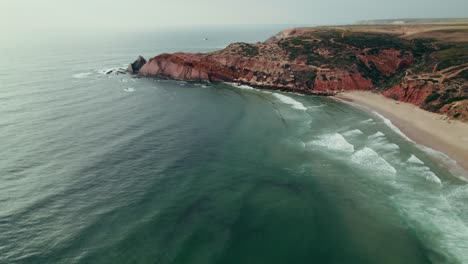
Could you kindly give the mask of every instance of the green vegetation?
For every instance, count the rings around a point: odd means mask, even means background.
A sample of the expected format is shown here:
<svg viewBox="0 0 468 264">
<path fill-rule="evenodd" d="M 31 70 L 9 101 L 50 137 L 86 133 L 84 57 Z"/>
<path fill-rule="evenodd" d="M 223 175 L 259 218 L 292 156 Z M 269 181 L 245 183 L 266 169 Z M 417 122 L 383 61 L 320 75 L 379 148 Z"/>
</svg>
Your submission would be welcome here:
<svg viewBox="0 0 468 264">
<path fill-rule="evenodd" d="M 310 36 L 301 36 L 280 41 L 278 44 L 289 53 L 289 59 L 294 60 L 301 56 L 306 60 L 306 64 L 317 66 L 323 65 L 338 66 L 352 66 L 355 62 L 355 57 L 354 53 L 349 51 L 346 47 L 340 44 L 317 40 Z M 330 56 L 326 56 L 319 54 L 318 50 L 326 50 L 330 52 Z"/>
<path fill-rule="evenodd" d="M 359 48 L 370 48 L 387 49 L 392 48 L 400 50 L 404 50 L 409 49 L 410 45 L 408 41 L 399 38 L 392 35 L 369 33 L 351 34 L 347 33 L 344 38 L 340 38 L 336 40 L 349 45 Z"/>
<path fill-rule="evenodd" d="M 452 117 L 457 118 L 459 118 L 461 115 L 461 113 L 457 113 Z"/>
<path fill-rule="evenodd" d="M 427 38 L 406 39 L 397 35 L 371 32 L 358 32 L 350 30 L 332 29 L 320 29 L 306 34 L 285 38 L 277 42 L 280 47 L 287 52 L 291 61 L 299 59 L 307 65 L 333 69 L 347 69 L 351 71 L 357 71 L 365 78 L 369 79 L 377 89 L 386 89 L 402 83 L 406 75 L 410 75 L 416 79 L 422 73 L 426 82 L 438 83 L 443 74 L 438 76 L 434 73 L 431 77 L 426 75 L 433 72 L 436 65 L 435 70 L 441 70 L 449 67 L 468 63 L 468 45 L 461 43 L 449 43 Z M 405 63 L 400 65 L 396 72 L 388 76 L 382 73 L 374 62 L 372 57 L 366 64 L 358 56 L 380 56 L 381 52 L 388 49 L 400 50 L 399 58 L 408 58 Z M 446 104 L 463 98 L 464 93 L 459 94 L 455 92 L 430 94 L 425 100 L 426 107 L 436 111 Z M 302 74 L 294 77 L 304 83 L 317 77 L 315 72 L 310 78 Z M 468 69 L 459 74 L 459 79 L 468 80 Z"/>
<path fill-rule="evenodd" d="M 257 56 L 259 53 L 259 48 L 254 45 L 245 43 L 242 43 L 241 47 L 243 52 L 244 56 L 251 57 Z"/>
<path fill-rule="evenodd" d="M 313 82 L 314 82 L 317 76 L 317 75 L 316 71 L 312 71 L 310 72 L 309 73 L 308 80 L 312 81 Z"/>
<path fill-rule="evenodd" d="M 314 71 L 306 71 L 296 72 L 295 75 L 295 79 L 300 82 L 306 84 L 306 85 L 308 88 L 312 88 L 314 84 L 315 80 L 317 76 L 317 72 L 313 70 Z"/>
<path fill-rule="evenodd" d="M 468 96 L 456 96 L 458 97 L 454 97 L 447 100 L 443 102 L 444 105 L 447 104 L 455 102 L 460 101 L 467 99 L 468 99 Z"/>
<path fill-rule="evenodd" d="M 377 55 L 383 50 L 393 48 L 401 51 L 402 57 L 405 54 L 413 55 L 416 60 L 420 62 L 421 68 L 417 71 L 425 71 L 427 67 L 427 62 L 430 58 L 430 54 L 434 49 L 432 40 L 406 40 L 394 35 L 373 33 L 357 32 L 334 30 L 321 30 L 308 35 L 289 38 L 282 40 L 278 43 L 284 50 L 288 52 L 290 60 L 294 60 L 300 57 L 305 60 L 307 65 L 319 66 L 324 65 L 329 67 L 352 68 L 357 68 L 360 73 L 366 78 L 370 79 L 376 87 L 386 88 L 397 84 L 403 79 L 405 72 L 401 70 L 391 76 L 387 76 L 381 73 L 374 63 L 370 63 L 368 66 L 355 56 L 356 52 L 362 52 L 366 48 L 365 54 L 372 55 Z M 328 55 L 324 55 L 318 51 L 328 51 Z"/>
<path fill-rule="evenodd" d="M 457 96 L 455 97 L 449 98 L 446 100 L 440 100 L 438 101 L 443 101 L 436 105 L 431 105 L 426 107 L 426 109 L 431 111 L 436 112 L 444 106 L 448 104 L 454 103 L 455 102 L 464 100 L 468 99 L 468 96 Z"/>
<path fill-rule="evenodd" d="M 428 55 L 434 51 L 435 51 L 434 42 L 434 40 L 422 39 L 415 39 L 411 41 L 412 45 L 412 54 L 413 54 L 415 58 L 420 58 L 424 56 L 424 55 Z"/>
<path fill-rule="evenodd" d="M 289 53 L 289 60 L 293 60 L 302 55 L 311 56 L 313 56 L 313 51 L 321 47 L 316 42 L 309 41 L 309 39 L 305 37 L 296 37 L 298 38 L 293 38 L 281 41 L 278 44 L 285 50 Z"/>
<path fill-rule="evenodd" d="M 382 83 L 388 80 L 389 78 L 381 73 L 373 62 L 369 62 L 369 67 L 363 62 L 360 60 L 356 59 L 356 64 L 360 73 L 362 74 L 362 76 L 372 81 L 374 85 L 377 85 Z"/>
<path fill-rule="evenodd" d="M 434 60 L 439 64 L 437 69 L 440 70 L 453 66 L 459 65 L 461 64 L 468 63 L 468 45 L 453 45 L 449 46 L 444 46 L 442 50 L 434 52 L 433 55 Z"/>
<path fill-rule="evenodd" d="M 467 81 L 468 81 L 468 70 L 466 70 L 462 71 L 459 75 L 459 77 Z"/>
<path fill-rule="evenodd" d="M 433 93 L 429 95 L 428 95 L 425 100 L 425 102 L 426 104 L 431 102 L 437 100 L 441 95 L 437 93 Z"/>
</svg>

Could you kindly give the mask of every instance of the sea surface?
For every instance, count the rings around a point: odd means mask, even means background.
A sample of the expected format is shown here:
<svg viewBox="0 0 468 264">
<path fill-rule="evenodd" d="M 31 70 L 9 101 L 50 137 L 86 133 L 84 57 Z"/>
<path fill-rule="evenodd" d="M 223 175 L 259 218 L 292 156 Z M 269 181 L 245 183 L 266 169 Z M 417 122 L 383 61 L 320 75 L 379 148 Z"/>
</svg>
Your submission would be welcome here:
<svg viewBox="0 0 468 264">
<path fill-rule="evenodd" d="M 119 34 L 45 35 L 32 41 L 17 40 L 14 45 L 3 45 L 0 54 L 0 263 L 269 263 L 468 263 L 468 185 L 450 170 L 446 162 L 435 161 L 431 152 L 404 137 L 383 117 L 333 99 L 257 90 L 243 86 L 137 78 L 127 74 L 105 73 L 124 67 L 141 54 L 147 58 L 163 52 L 206 52 L 222 48 L 234 41 L 260 42 L 284 28 L 279 26 L 178 29 Z"/>
</svg>

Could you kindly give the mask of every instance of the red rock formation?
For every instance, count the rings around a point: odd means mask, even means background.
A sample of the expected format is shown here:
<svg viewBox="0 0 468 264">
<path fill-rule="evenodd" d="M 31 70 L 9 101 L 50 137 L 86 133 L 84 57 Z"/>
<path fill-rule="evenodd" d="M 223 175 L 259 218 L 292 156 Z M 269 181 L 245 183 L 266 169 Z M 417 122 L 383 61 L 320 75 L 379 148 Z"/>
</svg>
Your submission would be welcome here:
<svg viewBox="0 0 468 264">
<path fill-rule="evenodd" d="M 252 44 L 242 43 L 233 43 L 222 50 L 210 53 L 185 53 L 161 54 L 151 59 L 139 68 L 138 74 L 142 76 L 150 76 L 184 80 L 217 82 L 216 81 L 236 82 L 260 88 L 276 89 L 307 94 L 319 94 L 330 95 L 345 90 L 370 90 L 376 88 L 391 87 L 382 93 L 387 97 L 421 106 L 432 111 L 453 111 L 454 108 L 443 107 L 446 102 L 451 103 L 468 98 L 466 79 L 468 63 L 450 66 L 436 71 L 440 66 L 439 61 L 432 59 L 430 52 L 437 49 L 437 43 L 431 43 L 426 46 L 420 42 L 414 42 L 392 35 L 363 32 L 354 32 L 343 30 L 325 30 L 317 29 L 293 29 L 284 31 L 263 43 Z M 439 93 L 434 100 L 426 100 L 432 93 Z M 455 105 L 461 109 L 460 104 Z"/>
<path fill-rule="evenodd" d="M 363 54 L 359 54 L 358 58 L 362 61 L 370 68 L 370 62 L 374 64 L 380 72 L 387 76 L 391 76 L 391 75 L 396 73 L 400 70 L 406 68 L 414 62 L 413 58 L 409 54 L 401 55 L 402 51 L 393 49 L 385 49 L 381 51 L 377 54 L 368 54 L 369 49 L 365 49 Z"/>
<path fill-rule="evenodd" d="M 432 93 L 433 89 L 434 88 L 429 85 L 420 84 L 418 85 L 414 83 L 412 84 L 403 84 L 397 85 L 389 89 L 382 92 L 383 95 L 389 98 L 400 101 L 405 102 L 411 103 L 419 106 L 423 105 L 426 98 Z"/>
<path fill-rule="evenodd" d="M 318 76 L 314 83 L 314 90 L 321 91 L 325 91 L 356 90 L 369 90 L 373 88 L 373 85 L 371 80 L 364 78 L 361 74 L 357 73 L 351 73 L 347 71 L 338 71 L 322 71 L 318 72 Z"/>
<path fill-rule="evenodd" d="M 200 81 L 222 81 L 243 83 L 262 88 L 290 90 L 307 94 L 316 93 L 322 93 L 327 94 L 334 91 L 349 90 L 368 90 L 373 88 L 372 80 L 364 78 L 357 70 L 337 69 L 324 69 L 307 65 L 300 59 L 291 62 L 283 58 L 279 60 L 268 60 L 264 57 L 247 57 L 224 50 L 220 53 L 200 54 L 177 53 L 171 54 L 162 54 L 151 59 L 139 70 L 139 76 L 156 76 L 174 79 Z M 262 48 L 271 53 L 267 45 Z M 235 44 L 228 49 L 235 49 Z"/>
</svg>

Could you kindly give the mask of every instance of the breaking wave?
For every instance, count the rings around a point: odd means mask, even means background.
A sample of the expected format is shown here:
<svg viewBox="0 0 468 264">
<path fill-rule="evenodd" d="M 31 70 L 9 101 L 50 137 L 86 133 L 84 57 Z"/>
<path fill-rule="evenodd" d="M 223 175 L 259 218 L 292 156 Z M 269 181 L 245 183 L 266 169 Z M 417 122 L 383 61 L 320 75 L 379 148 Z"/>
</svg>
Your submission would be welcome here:
<svg viewBox="0 0 468 264">
<path fill-rule="evenodd" d="M 377 153 L 373 150 L 365 146 L 364 148 L 355 152 L 351 157 L 351 161 L 356 164 L 366 169 L 372 170 L 376 169 L 381 171 L 385 173 L 396 174 L 396 169 L 392 166 L 384 159 Z"/>
<path fill-rule="evenodd" d="M 83 73 L 79 73 L 72 75 L 73 78 L 78 79 L 83 79 L 87 78 L 93 74 L 92 72 L 81 72 Z"/>
<path fill-rule="evenodd" d="M 423 197 L 413 192 L 403 192 L 391 198 L 397 205 L 401 215 L 406 218 L 411 227 L 421 231 L 419 235 L 421 239 L 425 241 L 426 245 L 431 249 L 445 257 L 445 261 L 435 261 L 432 263 L 468 263 L 468 250 L 466 243 L 468 236 L 468 227 L 466 223 L 466 219 L 460 217 L 460 212 L 465 204 L 459 204 L 458 201 L 466 201 L 466 193 L 459 197 L 455 197 L 448 193 L 448 195 L 441 194 L 439 195 L 424 195 Z M 450 189 L 446 191 L 452 192 L 457 190 Z M 457 205 L 462 207 L 456 207 Z"/>
<path fill-rule="evenodd" d="M 384 134 L 379 131 L 374 134 L 367 137 L 371 145 L 376 149 L 381 150 L 387 152 L 393 152 L 391 153 L 397 152 L 400 148 L 400 146 L 394 143 L 389 142 Z"/>
<path fill-rule="evenodd" d="M 406 161 L 409 163 L 424 165 L 424 162 L 420 160 L 420 159 L 413 155 L 411 155 L 409 159 Z"/>
<path fill-rule="evenodd" d="M 374 134 L 369 136 L 368 135 L 368 139 L 374 139 L 378 138 L 385 137 L 385 133 L 384 135 L 383 133 L 379 131 Z"/>
<path fill-rule="evenodd" d="M 223 82 L 226 84 L 232 87 L 245 90 L 251 90 L 260 91 L 257 89 L 247 85 L 243 85 L 229 82 Z"/>
<path fill-rule="evenodd" d="M 299 110 L 307 110 L 307 108 L 301 103 L 297 101 L 290 97 L 277 93 L 273 93 L 274 98 L 275 97 L 285 104 L 287 104 L 292 106 L 292 108 Z"/>
<path fill-rule="evenodd" d="M 468 175 L 468 171 L 461 167 L 455 160 L 451 158 L 447 155 L 441 152 L 425 146 L 423 145 L 416 145 L 427 154 L 437 160 L 441 162 L 441 165 L 447 169 L 449 171 L 455 176 L 464 181 L 467 181 Z"/>
<path fill-rule="evenodd" d="M 347 141 L 346 140 L 341 134 L 335 133 L 333 134 L 329 134 L 321 136 L 320 136 L 318 140 L 314 140 L 307 143 L 308 146 L 318 146 L 323 147 L 329 150 L 336 151 L 350 152 L 354 152 L 354 146 Z"/>
<path fill-rule="evenodd" d="M 368 119 L 366 120 L 360 121 L 360 123 L 367 123 L 368 124 L 375 123 L 373 119 Z"/>
<path fill-rule="evenodd" d="M 342 135 L 347 136 L 354 136 L 361 135 L 365 134 L 361 131 L 362 130 L 356 129 L 342 133 Z"/>
<path fill-rule="evenodd" d="M 383 120 L 384 123 L 391 129 L 402 137 L 408 141 L 413 142 L 415 142 L 412 140 L 408 137 L 398 128 L 388 119 L 383 116 L 377 112 L 373 111 L 374 114 Z"/>
<path fill-rule="evenodd" d="M 246 85 L 237 85 L 236 87 L 240 89 L 249 90 L 258 90 L 254 88 Z"/>
<path fill-rule="evenodd" d="M 431 171 L 428 167 L 423 167 L 426 168 L 422 173 L 422 176 L 427 180 L 438 184 L 442 184 L 441 180 L 436 176 L 436 174 Z"/>
<path fill-rule="evenodd" d="M 96 72 L 103 75 L 120 74 L 128 74 L 125 67 L 127 66 L 123 65 L 121 66 L 113 67 L 100 69 L 96 70 Z"/>
</svg>

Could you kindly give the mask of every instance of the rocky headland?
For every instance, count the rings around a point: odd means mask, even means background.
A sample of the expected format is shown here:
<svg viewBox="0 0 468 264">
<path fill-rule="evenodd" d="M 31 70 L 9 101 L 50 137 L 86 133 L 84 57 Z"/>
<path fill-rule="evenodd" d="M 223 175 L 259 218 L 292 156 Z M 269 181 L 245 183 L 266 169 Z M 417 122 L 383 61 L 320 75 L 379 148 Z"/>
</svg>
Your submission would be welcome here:
<svg viewBox="0 0 468 264">
<path fill-rule="evenodd" d="M 142 56 L 128 68 L 130 72 L 142 76 L 194 81 L 229 82 L 249 85 L 258 88 L 278 90 L 313 95 L 335 95 L 343 91 L 359 90 L 364 91 L 374 91 L 392 99 L 417 105 L 423 109 L 445 115 L 449 118 L 468 122 L 468 24 L 461 23 L 449 24 L 432 24 L 394 25 L 363 25 L 336 27 L 297 28 L 285 30 L 262 43 L 232 43 L 222 50 L 209 53 L 183 53 L 161 54 L 146 61 Z"/>
</svg>

